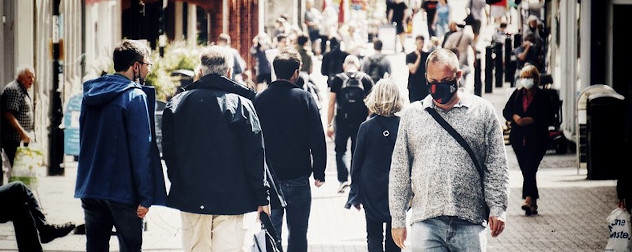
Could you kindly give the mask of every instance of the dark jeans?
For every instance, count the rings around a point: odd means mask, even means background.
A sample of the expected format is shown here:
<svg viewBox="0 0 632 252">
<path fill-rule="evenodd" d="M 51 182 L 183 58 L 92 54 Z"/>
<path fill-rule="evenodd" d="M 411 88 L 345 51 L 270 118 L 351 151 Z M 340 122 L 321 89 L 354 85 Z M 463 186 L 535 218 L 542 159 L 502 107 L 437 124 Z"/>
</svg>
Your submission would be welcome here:
<svg viewBox="0 0 632 252">
<path fill-rule="evenodd" d="M 96 199 L 82 199 L 82 206 L 84 210 L 85 218 L 86 236 L 87 240 L 86 247 L 87 252 L 100 251 L 109 251 L 109 242 L 113 225 L 116 229 L 116 233 L 119 241 L 120 252 L 141 251 L 142 241 L 142 233 L 143 223 L 141 218 L 138 218 L 136 214 L 137 206 Z"/>
<path fill-rule="evenodd" d="M 14 165 L 13 164 L 17 149 L 21 143 L 13 141 L 3 140 L 2 143 L 2 147 L 4 150 L 11 165 L 12 166 Z M 0 185 L 4 184 L 3 183 L 3 179 L 4 173 L 1 168 L 0 171 Z"/>
<path fill-rule="evenodd" d="M 398 252 L 402 250 L 394 243 L 392 236 L 391 229 L 391 222 L 374 221 L 367 217 L 366 222 L 368 252 Z M 384 223 L 386 223 L 386 236 L 384 236 Z"/>
<path fill-rule="evenodd" d="M 321 53 L 323 56 L 326 52 L 327 46 L 327 42 L 329 39 L 329 37 L 324 35 L 319 35 L 319 38 L 321 39 L 321 43 L 320 45 L 321 49 Z"/>
<path fill-rule="evenodd" d="M 31 191 L 23 184 L 19 182 L 14 182 L 0 187 L 0 201 L 2 205 L 0 208 L 0 224 L 12 220 L 14 228 L 19 251 L 42 251 L 37 229 L 47 224 L 45 217 Z"/>
<path fill-rule="evenodd" d="M 523 199 L 528 196 L 534 199 L 539 199 L 539 192 L 537 187 L 536 174 L 538 170 L 539 165 L 546 151 L 541 148 L 534 147 L 528 146 L 523 146 L 519 143 L 513 144 L 512 142 L 512 147 L 516 155 L 523 177 L 522 197 Z"/>
<path fill-rule="evenodd" d="M 336 157 L 337 173 L 338 181 L 342 183 L 343 182 L 348 181 L 349 171 L 348 167 L 345 161 L 345 158 L 347 150 L 348 139 L 351 138 L 351 154 L 353 154 L 355 148 L 357 133 L 359 128 L 359 124 L 353 124 L 353 125 L 342 123 L 338 123 L 337 120 L 335 131 L 335 147 Z"/>
<path fill-rule="evenodd" d="M 278 247 L 281 248 L 281 237 L 283 218 L 285 212 L 287 214 L 286 219 L 288 227 L 288 246 L 286 251 L 295 252 L 307 251 L 307 240 L 306 236 L 308 228 L 308 223 L 311 207 L 311 190 L 308 178 L 300 178 L 292 180 L 279 181 L 280 186 L 285 198 L 287 205 L 284 209 L 272 209 L 271 214 L 271 220 L 277 233 Z"/>
</svg>

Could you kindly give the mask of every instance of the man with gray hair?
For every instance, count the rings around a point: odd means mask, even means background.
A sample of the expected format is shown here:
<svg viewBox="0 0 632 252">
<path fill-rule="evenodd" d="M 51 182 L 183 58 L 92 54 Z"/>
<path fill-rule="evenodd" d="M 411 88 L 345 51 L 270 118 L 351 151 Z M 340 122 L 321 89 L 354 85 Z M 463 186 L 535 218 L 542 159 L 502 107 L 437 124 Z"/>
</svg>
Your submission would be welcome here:
<svg viewBox="0 0 632 252">
<path fill-rule="evenodd" d="M 486 251 L 486 226 L 490 229 L 492 237 L 496 237 L 504 230 L 508 191 L 508 169 L 501 127 L 493 105 L 480 97 L 458 91 L 458 84 L 462 79 L 462 75 L 457 57 L 452 51 L 445 49 L 438 49 L 429 55 L 426 66 L 427 85 L 430 95 L 419 102 L 412 103 L 402 115 L 392 159 L 389 181 L 389 206 L 392 219 L 392 232 L 395 243 L 403 249 L 406 236 L 406 212 L 412 204 L 410 220 L 412 227 L 411 241 L 412 251 L 425 251 L 430 249 L 441 251 Z"/>
<path fill-rule="evenodd" d="M 254 91 L 248 89 L 231 80 L 233 61 L 232 55 L 221 47 L 213 46 L 202 53 L 199 71 L 200 79 L 188 86 L 168 103 L 164 111 L 162 125 L 163 138 L 162 142 L 164 159 L 167 166 L 167 173 L 171 182 L 170 192 L 167 199 L 167 206 L 181 210 L 183 236 L 183 247 L 185 251 L 241 251 L 244 244 L 244 214 L 255 211 L 270 214 L 267 183 L 265 177 L 263 139 L 259 120 L 250 99 L 254 98 Z"/>
<path fill-rule="evenodd" d="M 1 109 L 2 115 L 1 136 L 2 146 L 12 166 L 17 148 L 21 142 L 28 144 L 32 139 L 32 132 L 34 128 L 33 118 L 32 99 L 28 93 L 28 91 L 32 86 L 35 80 L 33 68 L 27 65 L 21 65 L 16 70 L 16 79 L 6 85 L 1 96 Z M 0 176 L 0 185 L 2 185 L 2 176 Z"/>
<path fill-rule="evenodd" d="M 331 88 L 328 113 L 328 119 L 327 136 L 331 138 L 334 136 L 336 157 L 337 172 L 338 180 L 340 184 L 338 192 L 343 193 L 350 184 L 348 182 L 349 170 L 345 160 L 345 155 L 347 151 L 347 146 L 349 138 L 351 138 L 351 154 L 355 149 L 356 137 L 360 124 L 365 121 L 368 115 L 369 111 L 364 103 L 364 99 L 370 92 L 374 84 L 370 76 L 360 71 L 360 63 L 358 58 L 354 55 L 350 55 L 345 58 L 343 65 L 344 72 L 335 75 L 331 83 Z"/>
</svg>

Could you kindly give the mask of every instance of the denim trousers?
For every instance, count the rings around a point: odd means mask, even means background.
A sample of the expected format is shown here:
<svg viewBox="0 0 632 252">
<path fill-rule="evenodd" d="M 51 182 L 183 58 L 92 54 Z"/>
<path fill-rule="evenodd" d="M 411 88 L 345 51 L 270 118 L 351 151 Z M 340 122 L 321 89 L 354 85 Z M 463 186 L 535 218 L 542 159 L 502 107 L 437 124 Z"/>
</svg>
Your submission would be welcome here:
<svg viewBox="0 0 632 252">
<path fill-rule="evenodd" d="M 86 247 L 87 252 L 105 251 L 109 251 L 109 242 L 113 225 L 115 227 L 119 243 L 119 248 L 121 252 L 128 252 L 141 251 L 142 242 L 143 220 L 136 215 L 137 206 L 97 199 L 82 199 L 82 206 L 85 216 L 86 238 L 87 238 Z"/>
<path fill-rule="evenodd" d="M 335 137 L 335 151 L 336 155 L 337 175 L 338 181 L 342 183 L 343 182 L 348 181 L 349 169 L 345 161 L 346 152 L 349 138 L 351 139 L 351 156 L 355 149 L 356 139 L 359 128 L 359 124 L 352 124 L 341 122 L 342 120 L 336 120 Z"/>
<path fill-rule="evenodd" d="M 412 235 L 410 235 L 412 251 L 446 252 L 465 251 L 486 251 L 486 247 L 487 237 L 485 232 L 486 228 L 481 224 L 475 224 L 458 218 L 453 216 L 441 216 L 414 223 L 412 226 Z"/>
<path fill-rule="evenodd" d="M 291 180 L 279 181 L 281 189 L 284 194 L 287 205 L 285 208 L 271 210 L 271 220 L 274 227 L 277 232 L 278 247 L 281 248 L 281 238 L 283 218 L 285 213 L 288 232 L 288 246 L 286 251 L 295 252 L 300 252 L 307 251 L 307 238 L 308 222 L 311 209 L 311 190 L 308 177 Z"/>
<path fill-rule="evenodd" d="M 24 184 L 17 182 L 13 182 L 0 187 L 0 203 L 3 207 L 0 207 L 0 224 L 11 220 L 13 224 L 19 251 L 37 252 L 42 250 L 38 234 L 38 230 L 47 224 L 45 217 L 40 208 L 37 201 L 32 193 Z"/>
</svg>

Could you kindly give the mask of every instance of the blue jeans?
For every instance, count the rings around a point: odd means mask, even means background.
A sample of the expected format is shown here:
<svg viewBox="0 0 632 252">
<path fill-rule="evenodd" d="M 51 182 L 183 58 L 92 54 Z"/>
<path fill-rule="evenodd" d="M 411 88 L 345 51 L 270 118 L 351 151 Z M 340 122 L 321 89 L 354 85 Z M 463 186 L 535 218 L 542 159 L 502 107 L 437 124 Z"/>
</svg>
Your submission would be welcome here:
<svg viewBox="0 0 632 252">
<path fill-rule="evenodd" d="M 138 206 L 129 205 L 105 200 L 93 199 L 82 199 L 82 206 L 85 216 L 86 238 L 87 238 L 86 247 L 87 252 L 100 251 L 109 251 L 109 242 L 113 225 L 116 229 L 116 233 L 119 241 L 119 248 L 121 252 L 141 251 L 142 242 L 143 220 L 137 216 L 136 211 Z"/>
<path fill-rule="evenodd" d="M 481 224 L 476 224 L 451 216 L 441 216 L 415 223 L 412 226 L 411 245 L 413 251 L 428 251 L 432 252 L 457 251 L 486 251 L 486 245 L 487 237 L 485 232 L 486 228 Z"/>
<path fill-rule="evenodd" d="M 279 181 L 281 189 L 284 194 L 287 204 L 285 208 L 271 210 L 271 220 L 277 233 L 278 248 L 281 248 L 281 236 L 283 219 L 284 213 L 287 214 L 286 219 L 288 227 L 288 246 L 286 251 L 296 252 L 307 251 L 307 237 L 308 223 L 311 207 L 311 190 L 308 178 L 301 178 L 292 180 Z"/>
</svg>

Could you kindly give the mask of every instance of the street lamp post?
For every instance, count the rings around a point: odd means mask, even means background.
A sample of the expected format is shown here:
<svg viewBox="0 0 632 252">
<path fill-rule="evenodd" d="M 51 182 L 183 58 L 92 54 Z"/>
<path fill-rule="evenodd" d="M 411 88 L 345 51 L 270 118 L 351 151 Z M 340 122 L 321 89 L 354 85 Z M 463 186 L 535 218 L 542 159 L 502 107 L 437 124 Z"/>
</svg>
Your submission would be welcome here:
<svg viewBox="0 0 632 252">
<path fill-rule="evenodd" d="M 52 40 L 52 46 L 53 76 L 50 102 L 50 117 L 49 140 L 48 176 L 64 175 L 65 171 L 61 164 L 63 160 L 63 132 L 59 127 L 62 121 L 63 114 L 62 110 L 61 89 L 64 77 L 63 72 L 63 17 L 60 13 L 59 7 L 61 0 L 52 0 L 53 15 Z"/>
</svg>

